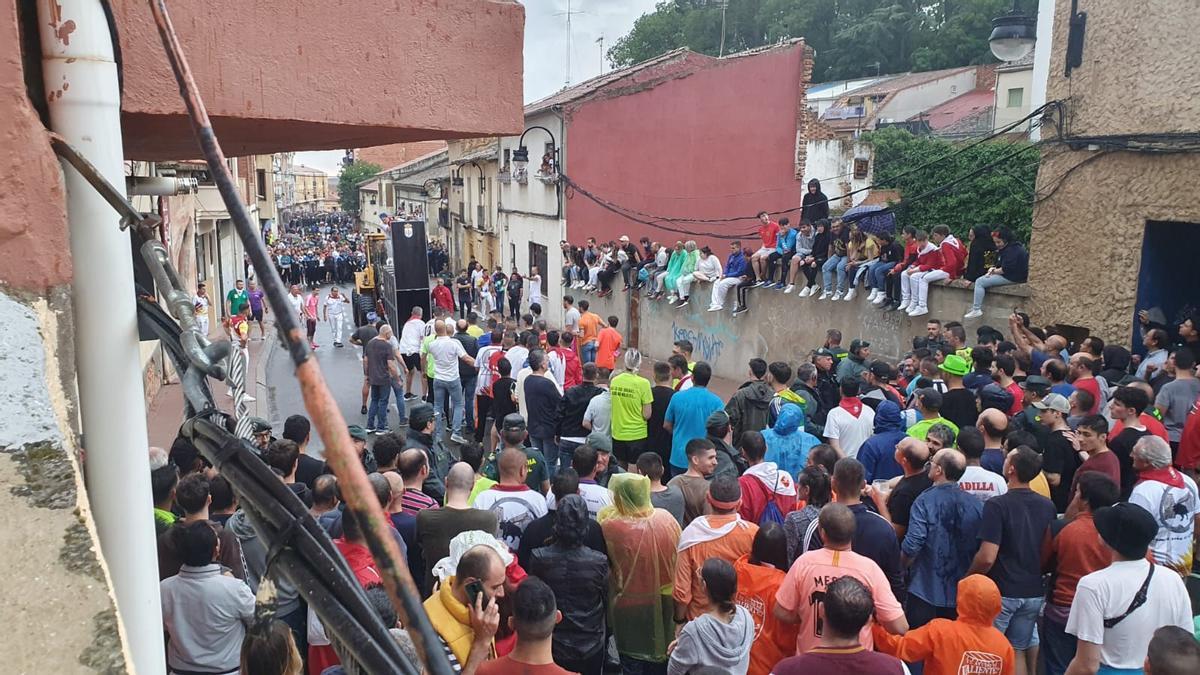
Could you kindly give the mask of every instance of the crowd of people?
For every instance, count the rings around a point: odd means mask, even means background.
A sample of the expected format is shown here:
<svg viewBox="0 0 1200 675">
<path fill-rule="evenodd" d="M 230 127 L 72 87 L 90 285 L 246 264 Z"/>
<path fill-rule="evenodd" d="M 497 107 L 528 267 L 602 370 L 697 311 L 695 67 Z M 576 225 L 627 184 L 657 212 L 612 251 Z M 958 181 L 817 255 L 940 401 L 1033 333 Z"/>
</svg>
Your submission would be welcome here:
<svg viewBox="0 0 1200 675">
<path fill-rule="evenodd" d="M 586 301 L 563 295 L 563 325 L 550 327 L 539 311 L 507 312 L 483 303 L 501 277 L 511 298 L 512 276 L 473 267 L 448 287 L 437 284 L 432 318 L 415 307 L 397 336 L 386 322 L 358 327 L 350 338 L 363 357 L 365 425 L 349 429 L 364 467 L 391 522 L 447 659 L 467 673 L 902 673 L 1195 673 L 1200 666 L 1196 594 L 1190 587 L 1200 502 L 1195 480 L 1200 454 L 1197 317 L 1166 327 L 1143 318 L 1139 353 L 1093 336 L 1076 343 L 1015 313 L 1001 329 L 982 325 L 970 336 L 961 322 L 930 320 L 903 359 L 879 359 L 863 337 L 844 346 L 836 329 L 812 352 L 750 360 L 745 383 L 719 396 L 710 364 L 692 359 L 692 343 L 677 341 L 669 358 L 653 362 L 625 344 L 618 316 L 597 316 Z M 338 673 L 338 657 L 301 591 L 276 578 L 277 623 L 254 620 L 254 594 L 269 576 L 268 554 L 226 482 L 182 439 L 151 463 L 169 663 L 173 672 Z M 336 477 L 308 449 L 310 422 L 293 414 L 278 435 L 266 420 L 255 420 L 255 447 L 328 533 L 405 648 L 409 639 L 389 608 L 359 523 L 340 503 Z M 719 266 L 710 264 L 672 277 L 623 238 L 599 272 L 566 269 L 568 284 L 649 283 L 648 292 L 687 291 Z M 855 291 L 851 281 L 883 269 L 883 297 L 924 308 L 930 269 L 865 266 L 847 250 L 845 275 L 824 257 L 821 295 Z M 810 282 L 817 270 L 761 249 L 734 253 L 754 278 Z M 983 274 L 1012 280 L 1004 251 L 1016 244 L 999 233 L 999 256 L 981 258 Z M 952 237 L 936 231 L 912 236 L 919 256 L 947 246 Z M 249 669 L 272 639 L 284 645 L 278 667 Z"/>
<path fill-rule="evenodd" d="M 351 216 L 339 213 L 305 216 L 296 216 L 281 228 L 281 233 L 275 238 L 268 237 L 268 247 L 277 271 L 285 283 L 308 287 L 329 283 L 340 284 L 353 283 L 355 272 L 364 268 L 366 259 L 360 235 Z M 247 258 L 245 272 L 247 279 L 253 275 Z"/>
</svg>

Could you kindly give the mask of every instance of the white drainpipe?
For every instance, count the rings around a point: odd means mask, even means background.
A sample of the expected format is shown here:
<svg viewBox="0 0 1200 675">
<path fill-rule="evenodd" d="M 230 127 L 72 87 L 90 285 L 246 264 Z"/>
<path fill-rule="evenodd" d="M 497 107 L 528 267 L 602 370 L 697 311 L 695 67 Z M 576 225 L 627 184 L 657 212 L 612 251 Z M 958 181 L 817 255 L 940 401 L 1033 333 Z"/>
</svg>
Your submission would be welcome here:
<svg viewBox="0 0 1200 675">
<path fill-rule="evenodd" d="M 165 662 L 149 469 L 147 432 L 129 233 L 119 230 L 119 216 L 76 170 L 63 163 L 74 274 L 73 295 L 78 390 L 80 401 L 87 491 L 107 567 L 113 583 L 118 613 L 135 670 L 140 675 L 163 673 Z M 113 186 L 125 187 L 118 78 L 109 27 L 100 0 L 56 0 L 37 3 L 45 89 L 48 99 L 51 128 L 86 157 Z"/>
</svg>

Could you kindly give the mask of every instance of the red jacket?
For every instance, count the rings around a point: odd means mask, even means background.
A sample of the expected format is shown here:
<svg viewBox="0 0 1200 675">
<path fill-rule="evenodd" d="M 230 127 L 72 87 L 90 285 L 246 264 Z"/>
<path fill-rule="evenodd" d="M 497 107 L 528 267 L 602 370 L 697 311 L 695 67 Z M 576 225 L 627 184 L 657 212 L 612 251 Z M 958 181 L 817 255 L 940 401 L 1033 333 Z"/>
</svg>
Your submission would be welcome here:
<svg viewBox="0 0 1200 675">
<path fill-rule="evenodd" d="M 739 477 L 742 497 L 738 512 L 744 520 L 758 524 L 769 499 L 773 498 L 781 513 L 785 516 L 796 508 L 796 497 L 783 495 L 773 492 L 771 487 L 764 484 L 759 478 L 749 474 Z"/>
<path fill-rule="evenodd" d="M 941 249 L 931 243 L 927 242 L 924 248 L 919 252 L 914 266 L 921 272 L 927 272 L 936 269 L 941 269 L 944 263 Z"/>
<path fill-rule="evenodd" d="M 916 257 L 918 252 L 915 238 L 905 245 L 903 259 L 894 266 L 893 272 L 898 273 L 915 263 Z"/>
<path fill-rule="evenodd" d="M 565 390 L 582 383 L 581 361 L 577 353 L 574 350 L 559 346 L 555 348 L 554 352 L 558 354 L 563 359 L 565 366 L 563 388 Z"/>
<path fill-rule="evenodd" d="M 453 312 L 455 308 L 454 298 L 450 289 L 444 285 L 433 287 L 432 294 L 433 304 L 438 307 L 444 308 L 448 311 Z"/>
<path fill-rule="evenodd" d="M 942 242 L 939 248 L 943 259 L 943 264 L 940 268 L 948 273 L 950 279 L 957 279 L 965 272 L 966 253 L 960 241 L 956 239 L 953 235 L 949 235 Z"/>
</svg>

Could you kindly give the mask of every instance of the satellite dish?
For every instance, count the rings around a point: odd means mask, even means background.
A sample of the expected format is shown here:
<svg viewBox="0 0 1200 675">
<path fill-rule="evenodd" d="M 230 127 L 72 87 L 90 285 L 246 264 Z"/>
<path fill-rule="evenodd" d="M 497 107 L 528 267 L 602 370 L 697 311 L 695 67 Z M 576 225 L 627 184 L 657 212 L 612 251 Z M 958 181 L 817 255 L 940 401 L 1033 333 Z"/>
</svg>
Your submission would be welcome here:
<svg viewBox="0 0 1200 675">
<path fill-rule="evenodd" d="M 442 191 L 441 183 L 435 179 L 426 180 L 423 185 L 424 190 L 428 196 L 434 199 L 440 199 Z"/>
</svg>

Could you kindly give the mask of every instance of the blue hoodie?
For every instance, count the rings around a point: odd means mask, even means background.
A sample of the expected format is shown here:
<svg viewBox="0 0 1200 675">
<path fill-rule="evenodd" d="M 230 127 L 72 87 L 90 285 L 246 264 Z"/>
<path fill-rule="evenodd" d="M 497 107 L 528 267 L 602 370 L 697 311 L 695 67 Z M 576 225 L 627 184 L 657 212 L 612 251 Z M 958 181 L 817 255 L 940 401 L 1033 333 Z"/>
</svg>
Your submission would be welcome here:
<svg viewBox="0 0 1200 675">
<path fill-rule="evenodd" d="M 804 430 L 805 416 L 801 407 L 795 404 L 789 403 L 784 405 L 773 427 L 762 432 L 766 447 L 765 461 L 774 462 L 779 468 L 795 478 L 804 470 L 810 449 L 821 442 L 818 438 Z"/>
<path fill-rule="evenodd" d="M 739 250 L 728 258 L 725 266 L 724 273 L 724 277 L 739 277 L 744 275 L 746 271 L 746 261 L 743 252 Z"/>
<path fill-rule="evenodd" d="M 797 229 L 789 227 L 781 230 L 777 238 L 776 252 L 781 256 L 786 254 L 795 250 L 797 238 Z"/>
<path fill-rule="evenodd" d="M 903 474 L 903 470 L 895 459 L 895 447 L 906 436 L 900 408 L 894 401 L 886 400 L 879 404 L 875 412 L 874 433 L 859 449 L 857 459 L 863 464 L 865 480 L 869 483 L 878 479 L 889 479 Z"/>
</svg>

